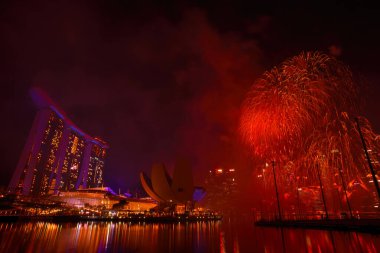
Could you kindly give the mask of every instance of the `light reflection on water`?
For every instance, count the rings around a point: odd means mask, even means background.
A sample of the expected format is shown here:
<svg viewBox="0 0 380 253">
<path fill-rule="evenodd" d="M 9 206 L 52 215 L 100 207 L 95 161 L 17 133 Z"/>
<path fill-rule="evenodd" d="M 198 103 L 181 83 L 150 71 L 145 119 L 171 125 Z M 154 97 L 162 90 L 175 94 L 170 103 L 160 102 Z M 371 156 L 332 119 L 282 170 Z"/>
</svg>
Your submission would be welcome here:
<svg viewBox="0 0 380 253">
<path fill-rule="evenodd" d="M 353 252 L 380 252 L 380 235 L 367 234 L 363 233 L 297 229 L 283 229 L 254 227 L 252 222 L 225 220 L 221 222 L 211 222 L 160 224 L 105 222 L 57 223 L 42 222 L 28 223 L 0 223 L 0 252 L 169 252 L 229 252 L 233 253 L 244 252 L 342 252 L 346 253 Z"/>
</svg>

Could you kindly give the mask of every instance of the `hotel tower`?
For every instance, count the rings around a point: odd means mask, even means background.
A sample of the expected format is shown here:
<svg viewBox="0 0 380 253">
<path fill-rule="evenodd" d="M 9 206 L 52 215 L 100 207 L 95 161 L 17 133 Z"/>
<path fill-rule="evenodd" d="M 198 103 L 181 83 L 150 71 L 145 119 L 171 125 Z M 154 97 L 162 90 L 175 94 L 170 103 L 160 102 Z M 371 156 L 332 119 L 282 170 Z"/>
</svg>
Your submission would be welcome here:
<svg viewBox="0 0 380 253">
<path fill-rule="evenodd" d="M 91 187 L 100 187 L 103 183 L 104 162 L 108 145 L 100 139 L 91 137 L 74 125 L 61 109 L 49 98 L 45 92 L 37 88 L 33 88 L 31 91 L 32 98 L 38 109 L 38 111 L 14 173 L 9 185 L 9 192 L 26 195 L 43 195 L 65 191 L 75 190 L 80 187 L 84 188 Z"/>
</svg>

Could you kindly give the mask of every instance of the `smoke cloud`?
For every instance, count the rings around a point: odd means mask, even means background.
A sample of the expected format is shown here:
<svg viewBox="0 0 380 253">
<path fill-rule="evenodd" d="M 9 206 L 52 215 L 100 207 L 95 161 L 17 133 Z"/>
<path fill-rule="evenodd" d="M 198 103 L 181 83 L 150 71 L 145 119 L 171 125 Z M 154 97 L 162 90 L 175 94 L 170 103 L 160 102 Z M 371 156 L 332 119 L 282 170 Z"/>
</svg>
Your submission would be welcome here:
<svg viewBox="0 0 380 253">
<path fill-rule="evenodd" d="M 28 95 L 28 89 L 34 85 L 44 89 L 79 127 L 92 136 L 99 136 L 110 144 L 105 173 L 106 184 L 124 190 L 138 186 L 138 171 L 149 171 L 153 162 L 162 161 L 170 168 L 178 155 L 187 157 L 194 167 L 196 183 L 201 184 L 207 171 L 218 166 L 244 166 L 244 157 L 240 152 L 236 131 L 241 101 L 255 78 L 263 71 L 259 63 L 262 56 L 261 51 L 256 41 L 244 39 L 237 33 L 219 31 L 209 20 L 205 12 L 196 8 L 181 8 L 174 18 L 159 9 L 152 11 L 149 7 L 133 6 L 129 13 L 116 12 L 112 5 L 75 2 L 58 2 L 41 3 L 7 4 L 2 13 L 3 20 L 0 25 L 1 33 L 3 38 L 1 47 L 5 49 L 5 61 L 2 65 L 1 81 L 5 88 L 1 95 L 3 117 L 8 120 L 2 126 L 1 141 L 8 144 L 1 147 L 2 171 L 6 174 L 1 183 L 6 185 L 14 169 L 36 112 Z"/>
</svg>

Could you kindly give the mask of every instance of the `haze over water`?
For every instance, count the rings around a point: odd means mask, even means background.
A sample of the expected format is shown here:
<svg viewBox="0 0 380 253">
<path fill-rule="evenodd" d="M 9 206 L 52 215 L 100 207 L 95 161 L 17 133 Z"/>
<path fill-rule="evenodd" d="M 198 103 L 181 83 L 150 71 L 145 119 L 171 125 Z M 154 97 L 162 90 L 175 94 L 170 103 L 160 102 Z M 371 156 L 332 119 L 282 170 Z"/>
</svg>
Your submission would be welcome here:
<svg viewBox="0 0 380 253">
<path fill-rule="evenodd" d="M 182 223 L 161 224 L 155 223 L 90 222 L 70 223 L 32 222 L 28 223 L 0 223 L 0 252 L 168 252 L 234 252 L 317 252 L 380 252 L 380 235 L 376 235 L 364 233 L 299 229 L 283 229 L 256 227 L 249 220 L 233 220 L 226 218 L 222 221 L 212 222 Z"/>
</svg>

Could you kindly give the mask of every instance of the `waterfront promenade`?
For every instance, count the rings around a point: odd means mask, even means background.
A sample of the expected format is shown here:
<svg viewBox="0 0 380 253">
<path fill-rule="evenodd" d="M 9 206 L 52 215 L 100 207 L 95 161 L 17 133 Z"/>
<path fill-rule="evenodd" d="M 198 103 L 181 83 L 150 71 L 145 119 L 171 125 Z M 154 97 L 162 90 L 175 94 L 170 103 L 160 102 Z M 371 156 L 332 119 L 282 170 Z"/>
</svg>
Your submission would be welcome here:
<svg viewBox="0 0 380 253">
<path fill-rule="evenodd" d="M 211 221 L 216 221 L 222 219 L 222 215 L 212 215 L 206 214 L 197 215 L 175 214 L 172 215 L 168 214 L 163 214 L 159 215 L 155 214 L 130 214 L 123 216 L 114 214 L 106 215 L 80 215 L 74 214 L 76 215 L 0 215 L 0 222 L 31 222 L 35 221 L 58 222 L 69 222 L 92 221 L 100 221 L 135 222 L 158 223 L 188 222 Z"/>
</svg>

